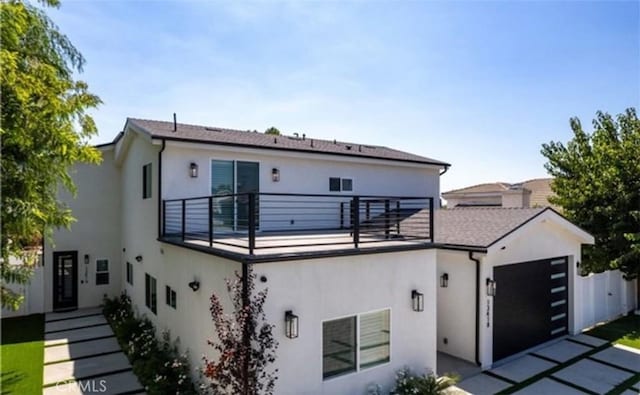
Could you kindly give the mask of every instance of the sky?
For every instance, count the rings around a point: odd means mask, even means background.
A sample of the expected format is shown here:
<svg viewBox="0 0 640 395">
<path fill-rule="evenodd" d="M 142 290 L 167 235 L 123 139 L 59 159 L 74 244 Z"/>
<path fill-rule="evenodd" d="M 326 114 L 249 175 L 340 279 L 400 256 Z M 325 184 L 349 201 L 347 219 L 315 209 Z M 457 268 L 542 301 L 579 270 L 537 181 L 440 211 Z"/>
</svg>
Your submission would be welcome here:
<svg viewBox="0 0 640 395">
<path fill-rule="evenodd" d="M 591 121 L 598 109 L 617 115 L 629 107 L 640 107 L 640 2 L 596 1 L 491 1 L 328 1 L 260 2 L 217 1 L 63 1 L 60 8 L 46 11 L 88 61 L 79 77 L 105 102 L 93 114 L 100 132 L 91 143 L 110 142 L 123 127 L 127 116 L 170 121 L 175 111 L 178 122 L 259 131 L 274 125 L 286 134 L 305 133 L 308 137 L 387 146 L 453 164 L 441 180 L 442 191 L 485 182 L 515 182 L 546 176 L 540 145 L 550 141 L 568 142 L 572 135 L 568 118 L 578 116 L 586 130 L 591 130 Z"/>
</svg>

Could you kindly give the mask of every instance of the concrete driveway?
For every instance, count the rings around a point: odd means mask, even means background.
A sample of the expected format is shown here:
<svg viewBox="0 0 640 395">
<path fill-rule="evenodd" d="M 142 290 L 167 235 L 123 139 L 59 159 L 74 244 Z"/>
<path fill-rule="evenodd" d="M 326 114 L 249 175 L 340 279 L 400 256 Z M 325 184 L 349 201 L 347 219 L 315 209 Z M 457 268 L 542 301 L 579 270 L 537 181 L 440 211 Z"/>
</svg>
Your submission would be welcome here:
<svg viewBox="0 0 640 395">
<path fill-rule="evenodd" d="M 43 394 L 47 395 L 100 393 L 105 394 L 129 394 L 144 393 L 143 388 L 134 374 L 126 355 L 122 352 L 116 339 L 100 308 L 94 308 L 62 313 L 48 313 L 45 317 L 44 383 Z"/>
<path fill-rule="evenodd" d="M 453 393 L 485 395 L 503 392 L 526 395 L 605 394 L 620 387 L 631 387 L 621 394 L 628 395 L 640 393 L 640 350 L 620 345 L 612 345 L 604 340 L 582 334 L 577 336 L 570 337 L 507 362 L 475 376 L 463 380 L 456 387 L 462 391 Z"/>
</svg>

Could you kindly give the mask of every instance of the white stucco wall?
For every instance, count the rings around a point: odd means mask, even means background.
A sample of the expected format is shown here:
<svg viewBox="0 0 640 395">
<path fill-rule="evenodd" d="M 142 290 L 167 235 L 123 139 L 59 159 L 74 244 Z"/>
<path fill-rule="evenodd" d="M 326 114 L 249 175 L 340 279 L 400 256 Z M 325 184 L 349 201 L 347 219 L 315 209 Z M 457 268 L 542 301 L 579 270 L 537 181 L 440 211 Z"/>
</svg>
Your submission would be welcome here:
<svg viewBox="0 0 640 395">
<path fill-rule="evenodd" d="M 475 343 L 476 299 L 475 293 L 476 289 L 476 263 L 468 258 L 468 251 L 459 251 L 437 250 L 437 274 L 436 279 L 438 284 L 437 291 L 437 347 L 440 351 L 471 362 L 475 363 Z M 440 278 L 445 272 L 449 275 L 448 287 L 444 288 L 439 286 Z M 474 253 L 474 259 L 482 258 L 482 254 Z"/>
<path fill-rule="evenodd" d="M 255 274 L 267 276 L 267 283 L 258 283 L 258 287 L 268 287 L 269 294 L 265 309 L 268 317 L 276 326 L 275 331 L 279 344 L 277 366 L 280 370 L 276 390 L 276 394 L 366 394 L 368 385 L 378 383 L 388 391 L 394 379 L 395 372 L 405 366 L 410 366 L 415 372 L 422 372 L 427 368 L 435 371 L 436 357 L 436 291 L 435 276 L 436 270 L 434 250 L 415 251 L 259 264 L 255 266 Z M 322 374 L 322 321 L 329 320 L 386 308 L 391 308 L 391 360 L 386 364 L 324 380 Z M 299 318 L 299 338 L 289 339 L 284 336 L 284 312 L 291 309 Z M 424 293 L 425 309 L 422 313 L 411 310 L 411 292 L 414 288 Z"/>
<path fill-rule="evenodd" d="M 77 189 L 77 195 L 74 199 L 69 193 L 61 193 L 60 198 L 67 203 L 77 221 L 72 224 L 69 230 L 61 228 L 53 233 L 53 244 L 46 242 L 44 250 L 44 311 L 51 311 L 53 307 L 53 252 L 78 250 L 78 308 L 101 305 L 104 296 L 115 296 L 121 291 L 121 274 L 120 233 L 121 229 L 120 180 L 120 171 L 114 164 L 114 153 L 112 145 L 100 148 L 103 160 L 100 165 L 79 164 L 71 173 Z M 96 259 L 109 259 L 109 285 L 96 285 Z M 89 254 L 89 265 L 84 264 L 84 255 Z"/>
</svg>

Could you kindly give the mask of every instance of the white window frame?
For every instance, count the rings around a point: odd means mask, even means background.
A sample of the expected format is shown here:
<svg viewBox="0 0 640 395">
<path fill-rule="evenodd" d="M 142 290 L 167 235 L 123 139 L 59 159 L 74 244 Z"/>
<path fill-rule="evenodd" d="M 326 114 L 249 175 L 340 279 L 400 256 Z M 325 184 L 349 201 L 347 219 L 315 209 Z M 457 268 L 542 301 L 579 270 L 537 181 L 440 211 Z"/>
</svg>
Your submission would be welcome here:
<svg viewBox="0 0 640 395">
<path fill-rule="evenodd" d="M 334 317 L 327 319 L 321 321 L 320 342 L 320 347 L 323 356 L 324 352 L 324 346 L 323 342 L 324 334 L 323 327 L 325 322 L 333 321 L 346 318 L 351 318 L 355 316 L 356 320 L 356 360 L 355 358 L 356 369 L 352 371 L 321 379 L 324 381 L 328 381 L 350 376 L 352 374 L 356 374 L 362 371 L 367 371 L 388 365 L 392 362 L 392 356 L 393 352 L 392 339 L 393 330 L 392 323 L 393 322 L 392 315 L 392 307 L 386 307 L 378 309 L 351 314 Z M 362 315 L 370 314 L 389 310 L 389 360 L 385 362 L 371 366 L 363 368 L 360 367 L 360 317 Z M 320 375 L 324 375 L 323 367 Z"/>
</svg>

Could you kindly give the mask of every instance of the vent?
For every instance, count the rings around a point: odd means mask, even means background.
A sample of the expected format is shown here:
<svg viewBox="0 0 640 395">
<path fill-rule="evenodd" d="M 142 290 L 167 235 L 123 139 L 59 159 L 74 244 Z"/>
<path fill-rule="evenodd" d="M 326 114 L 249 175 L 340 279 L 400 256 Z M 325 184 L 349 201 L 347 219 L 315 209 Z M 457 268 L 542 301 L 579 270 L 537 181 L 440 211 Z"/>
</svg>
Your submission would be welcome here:
<svg viewBox="0 0 640 395">
<path fill-rule="evenodd" d="M 222 130 L 217 128 L 207 127 L 203 128 L 208 131 L 217 132 L 222 132 Z"/>
</svg>

